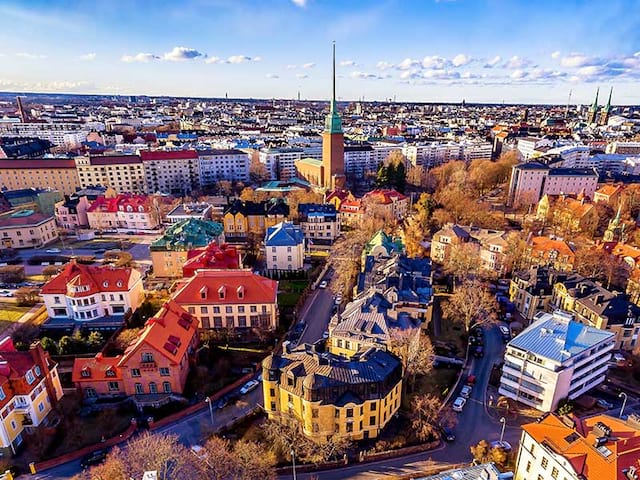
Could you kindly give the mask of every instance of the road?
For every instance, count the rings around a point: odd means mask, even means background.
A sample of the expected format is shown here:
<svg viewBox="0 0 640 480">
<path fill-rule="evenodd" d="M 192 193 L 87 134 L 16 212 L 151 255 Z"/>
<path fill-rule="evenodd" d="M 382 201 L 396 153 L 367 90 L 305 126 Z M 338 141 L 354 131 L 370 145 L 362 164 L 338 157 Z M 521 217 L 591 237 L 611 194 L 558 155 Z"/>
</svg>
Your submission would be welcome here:
<svg viewBox="0 0 640 480">
<path fill-rule="evenodd" d="M 210 435 L 236 419 L 246 415 L 258 405 L 263 405 L 263 397 L 262 388 L 260 387 L 243 396 L 234 404 L 230 404 L 222 409 L 213 409 L 213 424 L 211 420 L 211 414 L 208 408 L 202 410 L 191 416 L 181 419 L 154 432 L 178 436 L 179 442 L 188 447 L 195 444 L 199 444 L 206 440 Z M 30 477 L 39 480 L 65 480 L 70 479 L 81 471 L 80 460 L 75 460 Z"/>
</svg>

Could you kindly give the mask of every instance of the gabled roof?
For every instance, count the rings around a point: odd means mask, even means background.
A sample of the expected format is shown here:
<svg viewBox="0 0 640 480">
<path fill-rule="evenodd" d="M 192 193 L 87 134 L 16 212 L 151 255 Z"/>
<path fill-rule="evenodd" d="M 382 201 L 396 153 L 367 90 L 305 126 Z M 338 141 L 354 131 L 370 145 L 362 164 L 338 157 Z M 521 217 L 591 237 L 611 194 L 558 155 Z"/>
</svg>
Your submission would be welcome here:
<svg viewBox="0 0 640 480">
<path fill-rule="evenodd" d="M 194 150 L 187 150 L 165 151 L 160 150 L 152 151 L 144 150 L 140 152 L 140 157 L 142 161 L 165 160 L 188 159 L 198 159 L 198 153 Z"/>
<path fill-rule="evenodd" d="M 575 254 L 573 250 L 564 240 L 554 239 L 544 236 L 536 236 L 538 237 L 533 237 L 527 242 L 534 252 L 539 252 L 547 255 L 552 251 L 556 251 L 561 255 L 566 255 L 573 258 Z"/>
<path fill-rule="evenodd" d="M 278 282 L 255 274 L 250 270 L 197 270 L 195 275 L 186 281 L 176 292 L 173 298 L 178 305 L 218 304 L 248 304 L 277 303 L 277 296 Z"/>
<path fill-rule="evenodd" d="M 41 294 L 67 294 L 67 285 L 85 285 L 89 287 L 88 291 L 73 294 L 73 296 L 87 296 L 102 292 L 128 292 L 131 280 L 136 281 L 140 278 L 140 274 L 137 270 L 130 268 L 118 268 L 110 266 L 92 266 L 80 264 L 73 260 L 66 264 L 61 272 L 50 280 L 42 287 Z"/>
<path fill-rule="evenodd" d="M 290 222 L 281 222 L 267 229 L 265 240 L 265 247 L 280 246 L 297 246 L 304 243 L 304 233 L 300 227 Z"/>
<path fill-rule="evenodd" d="M 198 321 L 173 300 L 168 300 L 154 316 L 147 321 L 144 328 L 133 343 L 128 346 L 119 363 L 121 367 L 127 364 L 133 354 L 141 348 L 149 347 L 169 359 L 172 364 L 179 364 L 186 354 L 198 327 Z"/>
<path fill-rule="evenodd" d="M 190 250 L 187 254 L 188 259 L 183 266 L 183 274 L 186 278 L 192 276 L 196 270 L 207 269 L 240 269 L 240 258 L 239 253 L 235 247 L 224 244 L 218 246 L 216 241 L 210 243 L 207 247 L 198 249 Z"/>
<path fill-rule="evenodd" d="M 102 353 L 98 353 L 94 358 L 78 358 L 74 359 L 72 374 L 72 382 L 118 381 L 122 379 L 122 372 L 118 365 L 123 356 L 109 357 L 104 357 Z"/>
<path fill-rule="evenodd" d="M 144 212 L 149 213 L 152 207 L 150 197 L 145 195 L 123 194 L 118 194 L 117 196 L 107 198 L 103 195 L 99 196 L 92 202 L 90 207 L 87 209 L 87 213 L 99 212 L 104 213 L 114 213 L 120 211 L 126 212 L 129 207 L 135 212 L 140 212 L 140 208 L 141 206 Z"/>
<path fill-rule="evenodd" d="M 390 204 L 394 202 L 408 199 L 408 197 L 393 189 L 375 189 L 365 194 L 363 198 L 371 198 L 375 199 L 378 203 L 385 204 Z"/>
</svg>

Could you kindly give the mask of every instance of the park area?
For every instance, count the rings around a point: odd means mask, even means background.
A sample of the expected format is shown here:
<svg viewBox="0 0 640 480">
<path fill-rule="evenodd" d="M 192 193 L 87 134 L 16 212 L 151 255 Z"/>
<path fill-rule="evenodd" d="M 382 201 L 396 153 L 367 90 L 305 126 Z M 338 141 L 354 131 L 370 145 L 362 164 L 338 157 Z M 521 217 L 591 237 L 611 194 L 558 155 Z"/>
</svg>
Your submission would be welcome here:
<svg viewBox="0 0 640 480">
<path fill-rule="evenodd" d="M 6 330 L 10 326 L 18 321 L 23 315 L 29 311 L 31 307 L 26 306 L 18 306 L 15 304 L 6 302 L 2 302 L 0 305 L 0 334 Z"/>
</svg>

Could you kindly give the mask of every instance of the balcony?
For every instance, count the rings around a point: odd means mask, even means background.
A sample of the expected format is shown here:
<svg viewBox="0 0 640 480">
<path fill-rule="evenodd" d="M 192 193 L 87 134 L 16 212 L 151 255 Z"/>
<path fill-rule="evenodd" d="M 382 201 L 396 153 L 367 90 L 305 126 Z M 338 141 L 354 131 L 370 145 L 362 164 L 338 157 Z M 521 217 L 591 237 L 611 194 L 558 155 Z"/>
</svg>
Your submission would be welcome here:
<svg viewBox="0 0 640 480">
<path fill-rule="evenodd" d="M 157 367 L 157 365 L 155 361 L 144 361 L 140 363 L 140 368 L 146 370 L 152 369 L 156 369 Z"/>
<path fill-rule="evenodd" d="M 30 404 L 27 400 L 22 397 L 15 397 L 14 402 L 14 406 L 17 412 L 22 413 L 28 412 L 30 405 Z"/>
</svg>

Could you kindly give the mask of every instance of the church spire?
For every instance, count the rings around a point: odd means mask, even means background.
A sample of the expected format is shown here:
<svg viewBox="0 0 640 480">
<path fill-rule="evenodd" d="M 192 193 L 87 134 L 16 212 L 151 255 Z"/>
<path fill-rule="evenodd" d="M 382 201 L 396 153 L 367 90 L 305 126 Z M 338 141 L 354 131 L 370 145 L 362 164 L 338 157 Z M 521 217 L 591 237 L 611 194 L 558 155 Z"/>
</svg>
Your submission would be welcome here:
<svg viewBox="0 0 640 480">
<path fill-rule="evenodd" d="M 613 87 L 611 87 L 608 99 L 606 106 L 606 111 L 609 112 L 610 112 L 611 107 L 611 103 Z"/>
<path fill-rule="evenodd" d="M 335 41 L 333 41 L 332 48 L 332 86 L 331 109 L 332 112 L 336 110 L 336 56 L 335 54 L 336 50 L 336 46 Z"/>
<path fill-rule="evenodd" d="M 336 76 L 335 41 L 333 42 L 332 59 L 332 95 L 330 105 L 330 111 L 325 120 L 325 132 L 332 133 L 342 133 L 342 123 L 337 109 L 336 94 Z"/>
<path fill-rule="evenodd" d="M 592 111 L 597 111 L 598 105 L 599 87 L 597 89 L 595 98 L 591 108 Z"/>
</svg>

